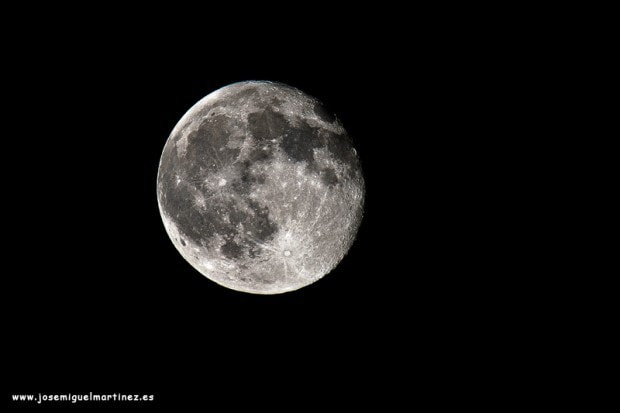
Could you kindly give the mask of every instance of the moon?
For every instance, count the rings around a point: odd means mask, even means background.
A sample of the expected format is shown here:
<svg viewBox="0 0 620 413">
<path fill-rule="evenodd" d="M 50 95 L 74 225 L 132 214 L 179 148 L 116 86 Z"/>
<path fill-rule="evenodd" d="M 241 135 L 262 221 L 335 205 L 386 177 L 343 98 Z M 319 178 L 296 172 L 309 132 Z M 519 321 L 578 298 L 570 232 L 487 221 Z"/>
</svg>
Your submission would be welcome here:
<svg viewBox="0 0 620 413">
<path fill-rule="evenodd" d="M 340 121 L 316 99 L 291 86 L 267 81 L 247 81 L 229 85 L 210 93 L 187 111 L 173 129 L 163 149 L 157 177 L 157 198 L 163 224 L 173 244 L 187 262 L 209 279 L 227 288 L 252 294 L 277 294 L 296 290 L 315 282 L 335 268 L 348 251 L 356 236 L 363 214 L 365 187 L 359 157 Z"/>
</svg>

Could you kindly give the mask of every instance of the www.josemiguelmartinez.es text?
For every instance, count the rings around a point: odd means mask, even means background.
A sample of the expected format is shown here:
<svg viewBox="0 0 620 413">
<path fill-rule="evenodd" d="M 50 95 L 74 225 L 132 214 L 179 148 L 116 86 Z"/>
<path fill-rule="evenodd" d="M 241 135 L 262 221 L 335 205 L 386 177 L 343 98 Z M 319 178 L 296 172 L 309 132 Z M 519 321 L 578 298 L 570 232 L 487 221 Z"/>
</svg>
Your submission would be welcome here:
<svg viewBox="0 0 620 413">
<path fill-rule="evenodd" d="M 69 402 L 71 403 L 86 402 L 151 402 L 155 399 L 153 394 L 126 394 L 120 393 L 100 394 L 89 392 L 90 393 L 71 394 L 73 393 L 59 394 L 48 394 L 44 393 L 30 394 L 12 394 L 12 400 L 16 402 L 34 402 L 38 404 L 41 404 L 45 402 Z"/>
</svg>

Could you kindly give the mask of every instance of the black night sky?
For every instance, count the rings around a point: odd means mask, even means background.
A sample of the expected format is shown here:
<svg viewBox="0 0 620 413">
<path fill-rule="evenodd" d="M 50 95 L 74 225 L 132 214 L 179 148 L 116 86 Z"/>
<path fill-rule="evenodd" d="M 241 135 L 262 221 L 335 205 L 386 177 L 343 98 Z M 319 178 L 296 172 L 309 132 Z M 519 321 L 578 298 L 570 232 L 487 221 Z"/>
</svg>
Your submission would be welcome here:
<svg viewBox="0 0 620 413">
<path fill-rule="evenodd" d="M 4 128 L 5 260 L 2 294 L 5 345 L 3 371 L 10 385 L 6 392 L 154 392 L 157 407 L 189 403 L 206 408 L 223 400 L 232 408 L 239 404 L 265 406 L 281 403 L 282 397 L 320 408 L 328 399 L 343 403 L 379 402 L 385 411 L 414 386 L 405 379 L 421 369 L 427 386 L 440 376 L 430 365 L 445 365 L 455 354 L 451 344 L 476 330 L 476 316 L 485 312 L 478 300 L 484 281 L 471 275 L 481 269 L 468 249 L 477 236 L 469 212 L 477 191 L 467 179 L 464 154 L 472 149 L 463 143 L 473 129 L 463 114 L 451 116 L 472 92 L 455 65 L 462 61 L 456 54 L 448 60 L 431 46 L 431 40 L 416 41 L 403 23 L 379 33 L 361 22 L 343 28 L 330 21 L 319 22 L 329 31 L 321 36 L 291 35 L 287 42 L 274 41 L 271 32 L 256 32 L 254 42 L 223 44 L 214 36 L 201 44 L 193 33 L 170 35 L 171 28 L 165 25 L 134 29 L 131 19 L 106 28 L 82 21 L 74 30 L 56 30 L 33 41 L 7 44 L 4 82 L 5 115 Z M 206 279 L 182 259 L 169 240 L 160 219 L 155 190 L 157 167 L 163 146 L 177 120 L 199 99 L 224 85 L 243 80 L 271 80 L 286 83 L 320 99 L 343 122 L 360 156 L 366 184 L 366 206 L 357 240 L 339 266 L 322 280 L 295 292 L 274 296 L 249 295 L 226 289 Z"/>
</svg>

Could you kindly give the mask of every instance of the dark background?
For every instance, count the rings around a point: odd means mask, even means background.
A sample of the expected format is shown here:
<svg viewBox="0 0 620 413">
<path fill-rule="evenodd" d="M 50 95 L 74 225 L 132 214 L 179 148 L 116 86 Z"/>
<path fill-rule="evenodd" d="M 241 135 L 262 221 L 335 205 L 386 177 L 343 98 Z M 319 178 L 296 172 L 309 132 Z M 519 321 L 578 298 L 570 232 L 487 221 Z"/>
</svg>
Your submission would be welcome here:
<svg viewBox="0 0 620 413">
<path fill-rule="evenodd" d="M 145 16 L 116 14 L 101 24 L 89 19 L 49 28 L 31 40 L 6 41 L 5 112 L 3 151 L 6 258 L 2 294 L 6 376 L 12 392 L 97 392 L 154 393 L 159 407 L 186 403 L 205 406 L 221 401 L 269 407 L 291 397 L 306 405 L 377 403 L 384 411 L 415 389 L 416 394 L 438 391 L 435 384 L 466 377 L 472 339 L 479 350 L 490 344 L 477 340 L 500 322 L 487 310 L 510 295 L 494 278 L 480 276 L 494 267 L 490 247 L 476 248 L 482 230 L 491 244 L 495 234 L 480 225 L 479 214 L 493 214 L 494 203 L 480 203 L 480 178 L 487 174 L 476 161 L 489 148 L 483 138 L 495 124 L 477 122 L 481 98 L 488 117 L 494 91 L 481 97 L 480 75 L 492 71 L 488 66 L 473 67 L 478 55 L 455 35 L 400 18 L 397 11 L 365 15 L 310 16 L 283 24 L 268 24 L 248 14 L 245 18 L 256 23 L 242 35 L 226 37 L 244 24 L 209 26 L 215 20 L 230 21 L 230 15 L 209 14 L 209 23 L 183 24 L 171 17 L 149 22 Z M 160 219 L 155 190 L 158 161 L 166 139 L 179 118 L 199 99 L 222 86 L 241 80 L 270 80 L 284 82 L 320 99 L 343 122 L 361 158 L 367 189 L 364 219 L 353 247 L 338 267 L 320 281 L 298 291 L 276 296 L 249 295 L 226 289 L 206 279 L 182 259 L 169 240 Z M 493 296 L 485 294 L 496 283 Z"/>
</svg>

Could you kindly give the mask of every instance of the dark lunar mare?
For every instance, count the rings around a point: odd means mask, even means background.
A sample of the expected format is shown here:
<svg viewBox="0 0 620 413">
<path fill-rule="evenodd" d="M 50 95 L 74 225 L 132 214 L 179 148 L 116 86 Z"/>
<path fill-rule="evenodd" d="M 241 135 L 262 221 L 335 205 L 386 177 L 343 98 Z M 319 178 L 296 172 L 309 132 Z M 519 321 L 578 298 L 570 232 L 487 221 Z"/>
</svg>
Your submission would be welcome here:
<svg viewBox="0 0 620 413">
<path fill-rule="evenodd" d="M 222 248 L 222 253 L 229 258 L 238 258 L 246 251 L 253 254 L 259 253 L 253 242 L 250 246 L 247 241 L 235 240 L 237 224 L 241 224 L 245 230 L 251 232 L 254 239 L 262 243 L 272 239 L 278 228 L 276 224 L 268 218 L 268 209 L 247 197 L 253 185 L 265 181 L 263 176 L 251 174 L 250 169 L 252 160 L 256 162 L 268 160 L 272 155 L 268 152 L 262 153 L 258 149 L 250 160 L 234 164 L 241 178 L 231 183 L 235 194 L 241 196 L 241 200 L 232 198 L 229 193 L 210 194 L 204 184 L 205 177 L 218 171 L 234 162 L 239 154 L 239 149 L 228 148 L 229 132 L 235 124 L 234 120 L 225 116 L 216 116 L 203 121 L 197 130 L 189 133 L 187 148 L 183 159 L 179 158 L 175 145 L 168 145 L 162 156 L 160 172 L 159 187 L 163 209 L 169 213 L 181 232 L 199 246 L 210 247 L 216 234 L 222 236 L 226 241 Z M 207 208 L 198 208 L 190 202 L 198 195 L 206 196 Z M 173 171 L 181 175 L 177 184 L 177 175 L 173 176 Z M 247 214 L 245 206 L 253 213 Z"/>
<path fill-rule="evenodd" d="M 314 149 L 326 147 L 334 158 L 346 165 L 351 166 L 348 177 L 353 177 L 358 168 L 357 159 L 351 149 L 353 145 L 346 134 L 337 134 L 319 127 L 310 126 L 307 121 L 300 119 L 300 126 L 291 126 L 283 115 L 269 108 L 249 115 L 249 128 L 255 138 L 259 140 L 261 147 L 263 141 L 268 142 L 277 138 L 283 151 L 295 162 L 305 162 L 309 172 L 319 175 L 325 184 L 332 185 L 339 183 L 334 169 L 319 169 L 314 156 Z M 313 107 L 319 118 L 335 120 L 335 116 L 329 116 L 329 112 L 323 109 L 321 104 L 317 102 Z M 252 160 L 268 160 L 270 151 L 264 153 L 258 152 Z"/>
</svg>

